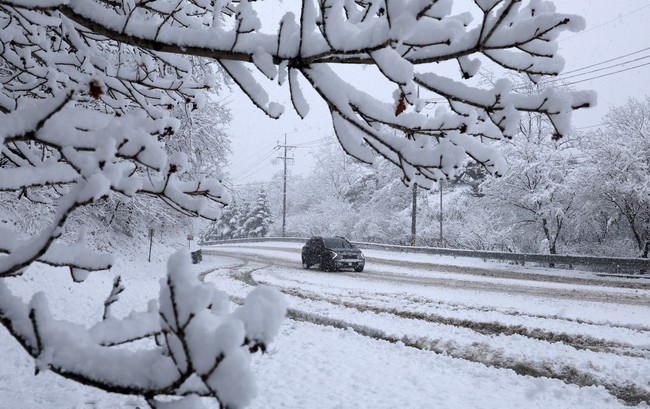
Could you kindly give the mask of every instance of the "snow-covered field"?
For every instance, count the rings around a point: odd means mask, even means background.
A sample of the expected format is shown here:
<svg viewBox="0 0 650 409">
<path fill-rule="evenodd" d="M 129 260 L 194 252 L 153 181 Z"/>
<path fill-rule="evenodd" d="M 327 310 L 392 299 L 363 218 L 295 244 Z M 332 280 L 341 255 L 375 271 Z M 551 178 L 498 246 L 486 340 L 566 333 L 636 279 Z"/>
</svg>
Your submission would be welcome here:
<svg viewBox="0 0 650 409">
<path fill-rule="evenodd" d="M 198 276 L 217 285 L 238 301 L 260 283 L 277 286 L 286 296 L 290 309 L 280 333 L 265 355 L 255 355 L 253 362 L 259 393 L 251 408 L 608 408 L 631 406 L 646 408 L 650 405 L 650 279 L 608 279 L 591 274 L 516 266 L 417 254 L 365 250 L 367 265 L 363 273 L 304 270 L 300 267 L 299 243 L 268 243 L 205 247 L 203 261 L 194 267 Z M 131 271 L 118 264 L 111 273 L 95 274 L 82 284 L 72 284 L 68 272 L 46 269 L 30 271 L 25 281 L 15 281 L 11 290 L 28 298 L 36 290 L 47 290 L 55 314 L 71 316 L 85 324 L 102 315 L 102 301 L 109 293 L 113 274 L 120 273 L 127 288 L 114 308 L 115 316 L 126 314 L 133 309 L 145 310 L 147 301 L 158 296 L 158 280 L 164 272 L 163 254 L 153 262 L 139 261 Z M 139 398 L 111 395 L 75 384 L 48 372 L 34 376 L 34 364 L 2 328 L 0 338 L 4 358 L 0 370 L 0 408 L 124 408 L 147 407 Z"/>
</svg>

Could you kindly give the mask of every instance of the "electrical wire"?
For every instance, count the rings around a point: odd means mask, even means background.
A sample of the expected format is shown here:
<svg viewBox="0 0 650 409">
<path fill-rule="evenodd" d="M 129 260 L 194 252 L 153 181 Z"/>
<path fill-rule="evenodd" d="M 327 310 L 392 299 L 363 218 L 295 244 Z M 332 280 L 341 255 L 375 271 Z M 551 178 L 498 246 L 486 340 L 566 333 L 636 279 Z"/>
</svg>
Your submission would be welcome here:
<svg viewBox="0 0 650 409">
<path fill-rule="evenodd" d="M 232 172 L 237 174 L 234 181 L 247 179 L 266 169 L 266 160 L 274 154 L 277 153 L 277 145 L 272 148 L 271 152 L 262 153 L 255 156 L 251 159 L 243 162 L 236 166 L 244 166 L 241 170 L 237 169 L 234 165 Z M 295 147 L 308 148 L 318 147 L 317 143 L 319 143 L 331 139 L 331 135 L 326 137 L 320 138 L 314 140 L 302 142 L 302 143 L 294 145 Z M 310 130 L 306 130 L 287 132 L 288 135 L 302 133 Z"/>
<path fill-rule="evenodd" d="M 261 182 L 252 182 L 236 184 L 231 185 L 231 189 L 235 190 L 235 188 L 257 187 L 258 186 L 268 186 L 270 187 L 277 184 L 278 185 L 282 182 L 280 181 L 271 181 L 265 182 L 259 181 Z"/>
<path fill-rule="evenodd" d="M 276 150 L 272 148 L 272 150 L 265 152 L 267 153 L 262 153 L 262 156 L 261 156 L 253 162 L 247 165 L 242 169 L 237 172 L 242 173 L 244 173 L 256 167 L 260 164 L 261 164 L 270 156 L 274 154 Z"/>
<path fill-rule="evenodd" d="M 568 86 L 592 80 L 605 77 L 624 72 L 650 65 L 650 61 L 649 63 L 641 64 L 636 66 L 623 69 L 609 73 L 580 80 L 563 84 L 563 85 Z"/>
<path fill-rule="evenodd" d="M 307 145 L 316 144 L 333 139 L 333 137 L 331 136 L 327 136 L 321 138 L 296 144 L 293 146 L 298 147 L 306 147 Z"/>
<path fill-rule="evenodd" d="M 271 145 L 273 146 L 268 146 L 259 151 L 257 154 L 249 156 L 238 162 L 235 166 L 236 167 L 244 168 L 249 166 L 254 163 L 255 163 L 260 160 L 261 157 L 265 155 L 269 148 L 270 149 L 274 149 L 276 145 Z"/>
<path fill-rule="evenodd" d="M 601 123 L 599 124 L 592 125 L 579 127 L 577 128 L 573 128 L 573 130 L 581 130 L 586 129 L 600 127 L 605 125 Z"/>
<path fill-rule="evenodd" d="M 540 81 L 537 85 L 549 85 L 553 83 L 571 78 L 578 78 L 593 73 L 622 66 L 635 62 L 650 58 L 650 55 L 640 57 L 608 66 L 584 72 L 576 73 L 580 71 L 591 68 L 610 62 L 614 61 L 649 50 L 649 47 L 621 56 L 609 59 L 583 67 L 563 73 L 557 76 Z M 524 88 L 530 85 L 529 83 L 514 84 L 513 89 L 517 89 Z M 624 71 L 624 70 L 613 72 L 615 73 Z M 644 66 L 642 65 L 644 64 L 636 66 L 639 67 Z M 592 77 L 596 79 L 600 77 Z M 573 75 L 566 75 L 571 74 Z"/>
<path fill-rule="evenodd" d="M 616 64 L 584 72 L 585 73 L 580 73 L 567 76 L 564 74 L 562 74 L 557 77 L 552 78 L 551 81 L 555 81 L 568 79 L 586 75 L 593 73 L 602 71 L 626 65 L 635 62 L 650 58 L 650 55 L 646 55 L 648 56 L 641 57 L 631 60 Z"/>
<path fill-rule="evenodd" d="M 562 73 L 561 75 L 565 75 L 591 68 L 600 65 L 614 61 L 634 55 L 638 54 L 642 52 L 650 50 L 650 47 L 647 47 L 640 50 L 635 51 L 618 57 L 613 58 L 596 63 L 583 67 L 568 71 Z"/>
<path fill-rule="evenodd" d="M 322 143 L 314 145 L 307 146 L 297 147 L 297 149 L 311 149 L 323 147 L 327 146 L 331 146 L 337 143 L 337 141 L 333 140 L 331 141 Z"/>
<path fill-rule="evenodd" d="M 261 158 L 253 164 L 242 170 L 237 172 L 237 177 L 236 175 L 235 180 L 239 180 L 247 178 L 265 169 L 266 165 L 267 165 L 266 160 L 275 154 L 276 154 L 276 149 L 271 150 L 273 151 L 268 152 Z"/>
</svg>

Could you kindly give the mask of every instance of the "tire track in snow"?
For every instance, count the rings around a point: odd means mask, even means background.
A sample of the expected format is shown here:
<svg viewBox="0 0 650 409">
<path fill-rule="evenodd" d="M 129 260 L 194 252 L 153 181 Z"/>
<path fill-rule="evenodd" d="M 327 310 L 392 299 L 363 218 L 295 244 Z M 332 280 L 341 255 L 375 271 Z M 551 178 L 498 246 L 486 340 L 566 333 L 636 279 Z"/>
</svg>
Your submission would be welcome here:
<svg viewBox="0 0 650 409">
<path fill-rule="evenodd" d="M 304 322 L 346 330 L 352 330 L 360 335 L 375 339 L 418 349 L 501 369 L 509 369 L 522 376 L 541 377 L 556 379 L 566 383 L 582 387 L 595 386 L 601 386 L 607 389 L 610 394 L 629 406 L 636 406 L 642 403 L 650 404 L 650 392 L 631 384 L 619 385 L 604 381 L 571 365 L 565 365 L 558 371 L 552 363 L 515 360 L 497 351 L 492 350 L 487 344 L 477 344 L 472 349 L 466 348 L 459 348 L 452 342 L 443 342 L 422 337 L 414 338 L 406 336 L 400 337 L 388 334 L 384 331 L 369 327 L 289 308 L 287 315 L 292 320 Z"/>
<path fill-rule="evenodd" d="M 358 278 L 368 281 L 378 280 L 406 284 L 468 290 L 505 293 L 512 293 L 547 298 L 578 300 L 596 302 L 636 305 L 648 305 L 650 301 L 650 295 L 645 296 L 630 294 L 609 294 L 605 292 L 585 291 L 574 289 L 564 289 L 514 285 L 505 283 L 476 282 L 459 279 L 432 278 L 419 276 L 399 275 L 388 273 L 371 271 L 367 273 L 356 273 Z M 342 273 L 349 276 L 349 273 Z"/>
<path fill-rule="evenodd" d="M 629 325 L 604 322 L 597 322 L 584 319 L 579 319 L 567 317 L 563 317 L 558 315 L 549 315 L 530 313 L 525 313 L 513 310 L 503 310 L 494 308 L 475 306 L 469 306 L 461 304 L 448 302 L 436 301 L 434 303 L 451 307 L 457 310 L 462 310 L 486 312 L 497 312 L 500 314 L 518 317 L 526 317 L 540 319 L 548 319 L 558 321 L 568 322 L 577 324 L 595 326 L 601 326 L 611 328 L 616 328 L 640 332 L 641 333 L 647 333 L 650 338 L 650 327 L 646 327 L 641 325 Z M 404 298 L 409 300 L 413 303 L 418 304 L 431 303 L 433 300 L 418 296 L 411 296 L 409 295 Z"/>
<path fill-rule="evenodd" d="M 200 281 L 204 281 L 206 276 L 209 274 L 211 274 L 220 270 L 225 270 L 229 271 L 232 269 L 239 269 L 248 265 L 248 261 L 241 258 L 241 262 L 233 265 L 226 266 L 214 268 L 209 269 L 198 274 L 198 277 Z"/>
<path fill-rule="evenodd" d="M 380 259 L 375 261 L 382 264 L 392 265 L 400 267 L 414 267 L 420 269 L 429 269 L 438 272 L 471 275 L 484 277 L 509 279 L 525 281 L 544 282 L 550 282 L 563 284 L 584 285 L 604 288 L 608 287 L 632 289 L 650 289 L 650 283 L 606 280 L 584 277 L 550 275 L 531 273 L 530 272 L 522 273 L 511 271 L 457 265 L 420 262 L 406 262 L 384 259 Z"/>
<path fill-rule="evenodd" d="M 590 350 L 594 352 L 615 354 L 641 358 L 650 358 L 650 350 L 643 350 L 639 352 L 637 348 L 626 344 L 600 339 L 585 335 L 574 335 L 549 331 L 538 328 L 528 328 L 522 325 L 507 325 L 495 321 L 489 322 L 480 322 L 464 319 L 445 317 L 441 315 L 390 308 L 339 300 L 332 297 L 327 297 L 315 294 L 310 294 L 291 288 L 279 288 L 284 294 L 313 301 L 320 301 L 363 312 L 371 312 L 377 314 L 389 314 L 404 319 L 417 320 L 432 323 L 469 329 L 483 335 L 504 335 L 508 336 L 517 335 L 536 340 L 551 343 L 562 343 L 580 350 Z"/>
</svg>

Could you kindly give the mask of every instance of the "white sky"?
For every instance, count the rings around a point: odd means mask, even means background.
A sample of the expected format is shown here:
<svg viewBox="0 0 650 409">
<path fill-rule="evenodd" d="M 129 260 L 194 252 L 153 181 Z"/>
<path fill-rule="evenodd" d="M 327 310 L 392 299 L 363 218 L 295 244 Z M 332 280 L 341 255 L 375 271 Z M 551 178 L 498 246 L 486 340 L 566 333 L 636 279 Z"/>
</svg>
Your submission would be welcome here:
<svg viewBox="0 0 650 409">
<path fill-rule="evenodd" d="M 611 106 L 621 106 L 630 97 L 641 99 L 650 94 L 650 0 L 555 0 L 558 11 L 581 15 L 586 19 L 586 29 L 579 33 L 565 33 L 560 38 L 560 53 L 565 59 L 566 82 L 571 83 L 576 90 L 590 89 L 598 92 L 598 105 L 592 109 L 575 112 L 573 122 L 575 128 L 596 127 Z M 229 99 L 234 119 L 229 130 L 231 137 L 233 154 L 230 158 L 230 165 L 227 169 L 236 185 L 269 181 L 274 175 L 282 170 L 282 162 L 274 159 L 282 154 L 280 150 L 274 149 L 278 143 L 282 144 L 286 133 L 289 145 L 297 146 L 290 156 L 295 156 L 295 164 L 290 168 L 293 173 L 305 174 L 310 170 L 313 159 L 309 153 L 325 144 L 335 142 L 330 116 L 325 104 L 306 89 L 305 93 L 311 105 L 310 115 L 304 120 L 300 120 L 288 102 L 284 115 L 278 120 L 269 119 L 251 103 L 238 89 L 234 89 L 235 94 Z M 286 96 L 276 97 L 280 102 L 287 101 Z M 490 64 L 484 64 L 483 68 L 490 69 Z"/>
</svg>

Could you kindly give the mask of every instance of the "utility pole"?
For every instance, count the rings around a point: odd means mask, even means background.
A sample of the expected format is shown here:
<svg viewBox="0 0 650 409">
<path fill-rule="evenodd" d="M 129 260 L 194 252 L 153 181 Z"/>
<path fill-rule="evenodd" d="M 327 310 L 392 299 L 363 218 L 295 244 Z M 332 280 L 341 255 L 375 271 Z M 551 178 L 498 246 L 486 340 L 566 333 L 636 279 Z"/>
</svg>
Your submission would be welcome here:
<svg viewBox="0 0 650 409">
<path fill-rule="evenodd" d="M 440 202 L 440 220 L 439 218 L 440 226 L 440 238 L 439 236 L 440 242 L 440 246 L 442 246 L 443 236 L 443 185 L 443 181 L 442 177 L 439 181 Z"/>
<path fill-rule="evenodd" d="M 412 209 L 411 232 L 411 246 L 416 246 L 416 228 L 417 206 L 417 183 L 414 182 L 412 192 Z"/>
<path fill-rule="evenodd" d="M 287 143 L 287 136 L 285 132 L 284 139 L 284 145 L 277 144 L 275 148 L 283 148 L 284 152 L 283 156 L 279 156 L 276 158 L 283 161 L 284 172 L 283 185 L 283 204 L 282 227 L 281 236 L 285 238 L 286 232 L 286 216 L 287 182 L 287 162 L 295 160 L 293 159 L 295 158 L 287 156 L 289 151 L 296 148 L 296 146 L 289 146 Z"/>
</svg>

